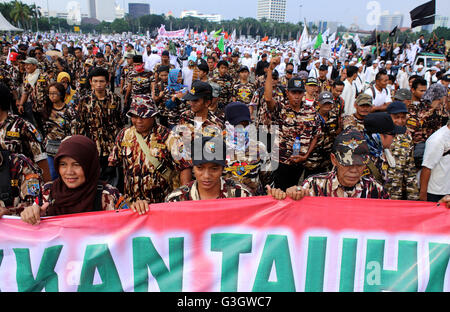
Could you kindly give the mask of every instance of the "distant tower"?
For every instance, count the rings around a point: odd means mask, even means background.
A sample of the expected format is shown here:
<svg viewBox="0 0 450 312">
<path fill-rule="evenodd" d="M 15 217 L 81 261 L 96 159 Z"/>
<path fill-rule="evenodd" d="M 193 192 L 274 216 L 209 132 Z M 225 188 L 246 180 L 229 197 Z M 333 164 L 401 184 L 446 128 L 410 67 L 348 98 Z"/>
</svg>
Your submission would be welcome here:
<svg viewBox="0 0 450 312">
<path fill-rule="evenodd" d="M 257 13 L 257 20 L 264 18 L 282 23 L 284 23 L 286 19 L 286 0 L 258 0 Z"/>
<path fill-rule="evenodd" d="M 88 0 L 89 17 L 92 18 L 96 18 L 96 5 L 95 0 Z"/>
</svg>

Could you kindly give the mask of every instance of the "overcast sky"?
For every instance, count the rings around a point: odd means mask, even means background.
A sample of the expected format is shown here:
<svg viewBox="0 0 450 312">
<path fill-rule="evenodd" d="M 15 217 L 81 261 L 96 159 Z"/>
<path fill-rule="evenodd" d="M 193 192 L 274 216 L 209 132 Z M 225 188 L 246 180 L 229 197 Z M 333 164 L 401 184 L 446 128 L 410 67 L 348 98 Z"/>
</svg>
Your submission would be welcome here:
<svg viewBox="0 0 450 312">
<path fill-rule="evenodd" d="M 300 18 L 309 21 L 314 21 L 323 20 L 339 22 L 348 27 L 351 24 L 355 22 L 363 29 L 369 30 L 375 28 L 370 24 L 370 20 L 376 8 L 372 6 L 368 9 L 372 2 L 377 2 L 381 12 L 387 11 L 391 14 L 398 12 L 404 14 L 403 27 L 409 26 L 411 22 L 409 15 L 409 11 L 428 1 L 426 0 L 380 0 L 376 1 L 368 0 L 316 0 L 312 1 L 298 0 L 287 0 L 287 21 L 297 23 Z M 116 0 L 115 2 L 127 11 L 129 2 L 134 2 L 149 3 L 152 11 L 158 14 L 162 14 L 172 10 L 175 17 L 179 17 L 183 10 L 196 10 L 201 13 L 210 14 L 221 14 L 223 19 L 231 19 L 241 17 L 251 17 L 256 18 L 257 0 L 183 0 Z M 21 0 L 29 4 L 35 3 L 45 9 L 47 8 L 47 1 L 51 11 L 66 11 L 66 5 L 71 0 Z M 436 0 L 437 15 L 450 16 L 450 0 Z M 81 9 L 82 13 L 87 13 L 87 6 L 88 0 L 78 0 L 81 5 Z"/>
</svg>

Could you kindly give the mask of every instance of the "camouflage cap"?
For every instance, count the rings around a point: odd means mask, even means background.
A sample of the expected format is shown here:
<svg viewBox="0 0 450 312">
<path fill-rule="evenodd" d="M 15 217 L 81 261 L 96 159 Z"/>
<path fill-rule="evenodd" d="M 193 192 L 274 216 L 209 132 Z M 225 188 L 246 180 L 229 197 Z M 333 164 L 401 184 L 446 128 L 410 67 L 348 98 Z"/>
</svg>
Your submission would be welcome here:
<svg viewBox="0 0 450 312">
<path fill-rule="evenodd" d="M 368 105 L 372 106 L 373 105 L 373 101 L 371 96 L 367 94 L 363 93 L 362 93 L 360 94 L 359 94 L 355 101 L 356 105 L 360 106 L 364 105 Z"/>
<path fill-rule="evenodd" d="M 339 134 L 335 140 L 333 147 L 333 152 L 336 158 L 341 165 L 345 166 L 364 165 L 368 163 L 369 159 L 369 148 L 362 132 L 349 128 L 351 129 L 346 130 Z"/>
<path fill-rule="evenodd" d="M 412 94 L 410 90 L 406 89 L 400 89 L 396 91 L 394 97 L 395 100 L 403 101 L 406 100 L 411 100 L 412 96 Z"/>
<path fill-rule="evenodd" d="M 131 117 L 136 116 L 142 118 L 149 118 L 153 117 L 159 113 L 159 112 L 151 97 L 150 96 L 142 95 L 136 95 L 132 97 L 132 103 L 131 103 L 129 111 L 127 112 L 127 116 L 131 118 Z"/>
</svg>

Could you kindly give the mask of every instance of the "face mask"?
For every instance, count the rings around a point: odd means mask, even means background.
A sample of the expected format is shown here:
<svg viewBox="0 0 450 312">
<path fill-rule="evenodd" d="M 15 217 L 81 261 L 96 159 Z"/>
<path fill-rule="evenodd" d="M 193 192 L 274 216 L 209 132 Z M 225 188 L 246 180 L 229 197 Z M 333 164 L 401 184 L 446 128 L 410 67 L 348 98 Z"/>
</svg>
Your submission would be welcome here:
<svg viewBox="0 0 450 312">
<path fill-rule="evenodd" d="M 135 65 L 134 68 L 138 73 L 139 71 L 139 73 L 144 71 L 144 64 L 140 64 L 142 65 Z"/>
</svg>

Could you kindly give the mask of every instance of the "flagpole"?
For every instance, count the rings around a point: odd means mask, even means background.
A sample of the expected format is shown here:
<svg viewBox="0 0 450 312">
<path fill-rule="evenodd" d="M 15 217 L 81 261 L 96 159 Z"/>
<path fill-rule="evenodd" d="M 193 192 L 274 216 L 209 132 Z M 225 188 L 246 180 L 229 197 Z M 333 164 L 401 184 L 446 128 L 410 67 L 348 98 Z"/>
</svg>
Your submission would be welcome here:
<svg viewBox="0 0 450 312">
<path fill-rule="evenodd" d="M 376 45 L 377 53 L 377 58 L 379 55 L 379 47 L 378 43 L 377 28 L 377 24 L 375 30 Z"/>
</svg>

